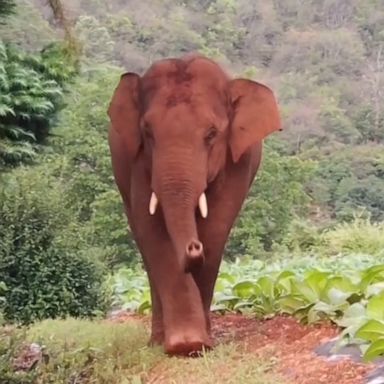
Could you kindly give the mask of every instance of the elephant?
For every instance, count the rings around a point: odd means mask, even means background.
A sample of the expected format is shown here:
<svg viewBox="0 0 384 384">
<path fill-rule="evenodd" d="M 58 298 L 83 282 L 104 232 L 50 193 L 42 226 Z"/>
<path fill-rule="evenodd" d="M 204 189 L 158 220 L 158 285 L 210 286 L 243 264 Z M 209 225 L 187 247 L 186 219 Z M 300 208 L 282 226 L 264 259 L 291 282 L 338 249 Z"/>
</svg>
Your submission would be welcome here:
<svg viewBox="0 0 384 384">
<path fill-rule="evenodd" d="M 152 307 L 151 331 L 149 345 L 158 345 L 169 355 L 197 355 L 214 347 L 211 332 L 210 309 L 214 290 L 227 239 L 255 177 L 261 161 L 263 139 L 273 132 L 282 130 L 277 101 L 271 89 L 255 81 L 243 78 L 233 78 L 214 60 L 198 54 L 189 54 L 176 58 L 166 58 L 153 62 L 143 75 L 127 72 L 122 74 L 112 96 L 108 107 L 109 125 L 108 138 L 114 179 L 119 191 L 132 235 L 141 255 L 150 286 Z"/>
</svg>

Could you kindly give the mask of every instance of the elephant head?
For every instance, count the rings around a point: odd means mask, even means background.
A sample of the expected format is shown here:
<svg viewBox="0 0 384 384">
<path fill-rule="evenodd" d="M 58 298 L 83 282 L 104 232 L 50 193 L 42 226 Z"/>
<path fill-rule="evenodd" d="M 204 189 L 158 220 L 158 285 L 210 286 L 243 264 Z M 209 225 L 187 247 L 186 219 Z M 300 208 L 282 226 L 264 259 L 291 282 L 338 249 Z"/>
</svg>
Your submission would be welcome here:
<svg viewBox="0 0 384 384">
<path fill-rule="evenodd" d="M 275 130 L 280 130 L 280 122 L 276 102 L 271 90 L 262 84 L 246 79 L 230 79 L 217 64 L 204 57 L 190 57 L 183 59 L 168 59 L 157 62 L 142 76 L 134 73 L 127 73 L 122 76 L 113 96 L 108 112 L 114 129 L 118 132 L 124 144 L 130 162 L 134 163 L 140 152 L 145 156 L 153 195 L 148 202 L 148 214 L 153 215 L 163 214 L 167 230 L 182 267 L 188 272 L 202 264 L 204 258 L 203 246 L 199 240 L 196 222 L 196 214 L 205 218 L 209 217 L 209 207 L 207 201 L 210 185 L 218 178 L 228 161 L 237 163 L 250 148 Z"/>
</svg>

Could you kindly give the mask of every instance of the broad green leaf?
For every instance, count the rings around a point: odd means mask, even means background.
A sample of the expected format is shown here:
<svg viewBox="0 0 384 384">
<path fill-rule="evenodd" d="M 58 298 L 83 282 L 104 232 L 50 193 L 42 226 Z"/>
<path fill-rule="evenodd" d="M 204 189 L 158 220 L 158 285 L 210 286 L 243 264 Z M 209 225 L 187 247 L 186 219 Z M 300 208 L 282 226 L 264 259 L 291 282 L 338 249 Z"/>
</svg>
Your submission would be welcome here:
<svg viewBox="0 0 384 384">
<path fill-rule="evenodd" d="M 243 281 L 234 285 L 232 290 L 233 290 L 234 295 L 238 296 L 242 298 L 246 298 L 251 296 L 256 293 L 256 288 L 255 283 L 254 283 L 250 281 Z"/>
<path fill-rule="evenodd" d="M 267 297 L 274 298 L 274 282 L 271 277 L 263 276 L 257 280 L 257 282 L 255 285 L 255 292 L 256 294 L 260 294 L 260 293 Z"/>
<path fill-rule="evenodd" d="M 306 323 L 308 322 L 308 318 L 307 317 L 310 310 L 314 305 L 313 303 L 308 304 L 308 305 L 301 308 L 296 311 L 295 315 L 302 323 Z"/>
<path fill-rule="evenodd" d="M 360 303 L 354 303 L 347 308 L 344 314 L 344 317 L 356 318 L 365 316 L 366 311 L 365 306 Z"/>
<path fill-rule="evenodd" d="M 370 341 L 374 341 L 379 339 L 380 338 L 384 337 L 384 324 L 383 322 L 372 319 L 367 322 L 357 330 L 356 335 L 356 337 L 366 340 Z"/>
<path fill-rule="evenodd" d="M 376 296 L 370 298 L 367 304 L 367 316 L 373 319 L 380 320 L 384 321 L 384 292 L 382 292 L 382 293 Z"/>
<path fill-rule="evenodd" d="M 366 314 L 366 310 L 365 306 L 360 303 L 354 303 L 347 308 L 344 313 L 344 316 L 340 319 L 335 320 L 335 321 L 339 326 L 344 327 L 357 326 L 356 331 L 362 324 L 362 322 L 366 322 L 367 321 Z"/>
<path fill-rule="evenodd" d="M 329 299 L 329 303 L 334 306 L 337 306 L 341 304 L 346 303 L 347 298 L 351 295 L 351 293 L 347 293 L 335 288 L 331 288 L 327 293 L 328 299 Z"/>
<path fill-rule="evenodd" d="M 218 278 L 221 279 L 225 280 L 231 283 L 235 283 L 236 282 L 236 278 L 230 274 L 225 272 L 222 272 L 220 273 Z"/>
<path fill-rule="evenodd" d="M 286 295 L 287 296 L 279 297 L 277 301 L 279 306 L 282 313 L 294 314 L 299 310 L 307 305 L 306 301 L 301 297 L 300 296 Z"/>
<path fill-rule="evenodd" d="M 291 285 L 292 283 L 292 293 L 296 296 L 300 296 L 305 299 L 307 303 L 315 303 L 319 298 L 317 292 L 312 289 L 311 286 L 308 285 L 306 281 L 304 281 L 292 280 Z"/>
<path fill-rule="evenodd" d="M 329 275 L 329 273 L 323 272 L 316 270 L 312 271 L 311 271 L 305 276 L 305 281 L 311 289 L 315 292 L 317 297 L 319 298 L 325 287 L 327 283 L 327 279 Z"/>
<path fill-rule="evenodd" d="M 384 265 L 378 265 L 368 269 L 363 272 L 362 279 L 360 286 L 363 291 L 366 291 L 367 287 L 373 283 L 379 281 L 379 282 L 384 280 Z"/>
<path fill-rule="evenodd" d="M 384 355 L 384 337 L 374 341 L 368 348 L 365 352 L 363 356 L 363 357 L 366 362 L 375 360 L 377 358 Z"/>
<path fill-rule="evenodd" d="M 151 308 L 151 304 L 149 300 L 145 300 L 147 301 L 142 302 L 138 308 L 138 313 L 143 314 L 148 312 Z"/>
<path fill-rule="evenodd" d="M 329 298 L 329 294 L 328 294 L 331 289 L 336 289 L 336 290 L 348 293 L 348 297 L 349 296 L 354 292 L 356 291 L 356 287 L 347 276 L 333 276 L 328 279 L 322 296 L 323 299 Z"/>
<path fill-rule="evenodd" d="M 372 284 L 367 287 L 366 291 L 366 295 L 369 297 L 371 296 L 378 295 L 384 291 L 384 282 L 380 282 L 378 283 Z"/>
<path fill-rule="evenodd" d="M 291 290 L 291 281 L 296 277 L 294 273 L 295 272 L 287 271 L 283 271 L 277 276 L 276 281 L 276 283 L 274 284 L 280 288 L 284 289 L 285 292 L 290 292 Z"/>
<path fill-rule="evenodd" d="M 211 311 L 213 312 L 224 311 L 228 310 L 227 306 L 223 303 L 219 304 L 215 304 L 211 305 Z"/>
<path fill-rule="evenodd" d="M 319 302 L 312 306 L 308 312 L 307 319 L 308 319 L 308 323 L 314 323 L 325 318 L 332 318 L 334 315 L 335 310 L 333 306 L 328 304 L 324 302 Z"/>
<path fill-rule="evenodd" d="M 252 307 L 252 302 L 250 301 L 240 301 L 234 305 L 233 309 L 235 310 L 239 310 L 246 307 Z"/>
</svg>

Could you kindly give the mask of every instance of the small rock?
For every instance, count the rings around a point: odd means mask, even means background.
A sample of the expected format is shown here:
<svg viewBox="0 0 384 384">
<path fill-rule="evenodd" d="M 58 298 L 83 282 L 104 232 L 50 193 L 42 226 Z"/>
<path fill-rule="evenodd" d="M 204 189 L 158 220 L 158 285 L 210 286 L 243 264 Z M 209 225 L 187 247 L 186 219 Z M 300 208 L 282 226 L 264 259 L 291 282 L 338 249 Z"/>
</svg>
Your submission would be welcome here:
<svg viewBox="0 0 384 384">
<path fill-rule="evenodd" d="M 21 351 L 18 357 L 14 359 L 13 363 L 13 367 L 15 371 L 30 371 L 35 368 L 38 363 L 42 360 L 43 356 L 43 347 L 36 343 L 32 343 L 32 344 L 25 346 Z"/>
<path fill-rule="evenodd" d="M 377 377 L 367 382 L 367 384 L 384 384 L 384 376 L 381 376 Z"/>
</svg>

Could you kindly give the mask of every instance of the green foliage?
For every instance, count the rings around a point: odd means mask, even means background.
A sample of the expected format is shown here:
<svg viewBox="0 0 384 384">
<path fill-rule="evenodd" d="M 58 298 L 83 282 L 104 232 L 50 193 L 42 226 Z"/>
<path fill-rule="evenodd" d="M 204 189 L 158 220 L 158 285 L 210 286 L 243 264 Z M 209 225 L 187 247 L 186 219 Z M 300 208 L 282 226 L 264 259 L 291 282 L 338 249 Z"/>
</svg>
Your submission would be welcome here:
<svg viewBox="0 0 384 384">
<path fill-rule="evenodd" d="M 15 3 L 14 0 L 0 0 L 0 24 L 3 23 L 4 23 L 4 19 L 6 18 L 14 12 Z"/>
<path fill-rule="evenodd" d="M 52 42 L 58 42 L 60 39 L 60 33 L 51 27 L 49 21 L 44 19 L 41 12 L 32 1 L 26 0 L 17 0 L 16 5 L 13 10 L 14 12 L 4 20 L 4 24 L 0 23 L 0 35 L 3 42 L 16 44 L 21 49 L 26 52 L 34 53 L 39 51 Z"/>
<path fill-rule="evenodd" d="M 202 358 L 194 359 L 171 359 L 158 348 L 149 347 L 147 343 L 149 335 L 142 322 L 133 320 L 129 323 L 121 324 L 110 322 L 93 322 L 69 319 L 65 320 L 45 321 L 35 325 L 30 330 L 22 329 L 21 331 L 13 328 L 0 329 L 0 383 L 5 384 L 45 384 L 49 383 L 62 384 L 74 383 L 127 384 L 137 384 L 158 381 L 160 366 L 162 381 L 179 383 L 199 381 L 203 384 L 220 382 L 230 384 L 240 382 L 246 384 L 279 384 L 285 382 L 280 377 L 270 372 L 274 362 L 264 358 L 257 358 L 246 353 L 245 345 L 230 343 L 223 343 L 208 353 L 204 353 Z M 226 367 L 224 376 L 222 370 L 222 366 Z"/>
<path fill-rule="evenodd" d="M 330 157 L 321 159 L 317 171 L 317 178 L 312 181 L 313 185 L 314 195 L 317 200 L 326 204 L 331 208 L 331 214 L 339 220 L 351 220 L 357 211 L 365 210 L 370 217 L 375 221 L 383 220 L 383 215 L 384 209 L 383 202 L 381 197 L 384 192 L 383 174 L 384 164 L 383 152 L 380 145 L 372 145 L 361 146 L 352 152 L 346 147 L 339 150 Z M 318 194 L 322 191 L 322 195 Z"/>
<path fill-rule="evenodd" d="M 264 154 L 262 168 L 258 174 L 231 238 L 227 251 L 229 257 L 235 257 L 241 255 L 256 255 L 263 250 L 270 251 L 274 242 L 281 242 L 287 232 L 295 213 L 304 213 L 309 199 L 307 193 L 303 190 L 303 186 L 310 177 L 314 170 L 313 165 L 310 161 L 303 161 L 296 157 L 280 156 L 276 150 L 267 147 Z"/>
<path fill-rule="evenodd" d="M 105 62 L 111 60 L 114 50 L 114 43 L 107 28 L 101 25 L 99 21 L 95 17 L 89 16 L 81 16 L 77 22 L 75 32 L 79 39 L 82 45 L 84 54 L 91 60 Z"/>
<path fill-rule="evenodd" d="M 105 310 L 107 303 L 104 288 L 104 269 L 97 259 L 82 247 L 83 240 L 79 235 L 79 231 L 75 221 L 76 213 L 70 210 L 65 199 L 66 186 L 50 176 L 44 167 L 32 169 L 20 169 L 2 177 L 2 187 L 0 191 L 0 275 L 7 288 L 5 294 L 4 316 L 8 320 L 26 323 L 47 317 L 78 316 L 93 316 Z"/>
<path fill-rule="evenodd" d="M 361 253 L 365 253 L 373 255 L 384 255 L 384 222 L 374 223 L 366 219 L 357 218 L 352 223 L 339 223 L 331 230 L 327 230 L 322 236 L 324 251 L 330 254 L 340 254 Z"/>
<path fill-rule="evenodd" d="M 54 176 L 65 180 L 66 186 L 66 202 L 77 215 L 81 225 L 81 230 L 88 247 L 94 247 L 102 249 L 103 259 L 110 267 L 123 262 L 129 263 L 137 262 L 137 252 L 132 237 L 129 232 L 120 196 L 115 185 L 111 168 L 109 148 L 107 138 L 108 117 L 106 113 L 110 97 L 119 77 L 119 71 L 115 68 L 104 68 L 96 67 L 83 74 L 83 78 L 76 80 L 72 89 L 66 99 L 68 106 L 61 114 L 61 121 L 56 131 L 57 135 L 51 142 L 56 153 L 49 156 L 50 168 Z"/>
<path fill-rule="evenodd" d="M 140 376 L 145 374 L 145 370 L 154 365 L 161 359 L 161 353 L 157 350 L 146 346 L 147 336 L 144 326 L 138 325 L 117 324 L 68 319 L 66 320 L 45 321 L 32 326 L 29 331 L 10 329 L 8 331 L 0 330 L 0 382 L 10 384 L 43 384 L 47 383 L 92 382 L 114 384 L 126 382 L 141 382 Z M 28 359 L 22 363 L 20 362 L 27 353 L 33 357 L 39 358 L 39 353 L 35 354 L 28 352 L 32 342 L 38 349 L 41 345 L 43 358 L 28 371 Z"/>
<path fill-rule="evenodd" d="M 47 47 L 40 56 L 25 54 L 15 46 L 0 42 L 0 165 L 15 165 L 36 157 L 36 143 L 43 143 L 50 131 L 55 115 L 62 104 L 63 91 L 62 83 L 70 78 L 74 72 L 73 68 L 66 65 L 60 50 L 57 46 Z"/>
<path fill-rule="evenodd" d="M 224 263 L 217 279 L 213 301 L 212 310 L 222 312 L 233 311 L 265 317 L 269 317 L 278 313 L 292 315 L 307 323 L 313 323 L 326 319 L 332 320 L 343 328 L 343 343 L 360 342 L 367 361 L 384 353 L 384 313 L 382 305 L 384 292 L 384 264 L 369 266 L 374 260 L 384 262 L 384 255 L 378 258 L 351 255 L 347 259 L 339 258 L 329 258 L 322 261 L 315 258 L 303 258 L 298 260 L 270 263 L 249 259 L 238 260 L 234 263 Z M 147 281 L 141 270 L 122 269 L 113 277 L 115 304 L 129 310 L 144 313 L 150 311 L 150 299 Z"/>
</svg>

